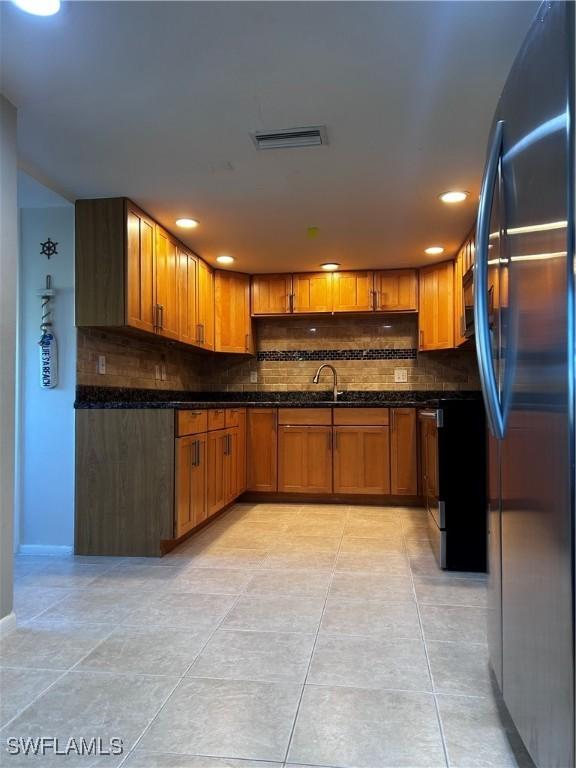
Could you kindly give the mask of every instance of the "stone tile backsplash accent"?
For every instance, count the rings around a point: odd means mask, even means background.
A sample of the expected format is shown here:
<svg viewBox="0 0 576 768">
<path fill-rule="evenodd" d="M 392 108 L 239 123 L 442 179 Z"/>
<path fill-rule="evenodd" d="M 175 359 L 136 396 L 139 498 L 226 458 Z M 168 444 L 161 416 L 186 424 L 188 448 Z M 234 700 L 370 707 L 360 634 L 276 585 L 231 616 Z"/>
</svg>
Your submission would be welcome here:
<svg viewBox="0 0 576 768">
<path fill-rule="evenodd" d="M 353 349 L 347 350 L 331 349 L 323 350 L 301 350 L 279 351 L 259 351 L 256 356 L 257 362 L 270 361 L 279 362 L 312 360 L 319 361 L 342 360 L 399 360 L 416 359 L 417 349 Z"/>
<path fill-rule="evenodd" d="M 94 329 L 78 329 L 77 384 L 86 385 L 190 391 L 314 391 L 331 388 L 329 372 L 322 373 L 320 385 L 313 385 L 312 379 L 321 361 L 333 361 L 338 372 L 340 389 L 361 391 L 444 390 L 478 390 L 479 384 L 474 348 L 422 353 L 417 352 L 417 314 L 350 316 L 335 316 L 264 318 L 255 321 L 256 357 L 191 352 L 178 345 L 159 340 Z M 396 367 L 407 371 L 407 383 L 396 383 L 393 378 Z M 106 375 L 97 374 L 98 357 L 103 353 L 106 357 Z M 166 366 L 166 380 L 156 380 L 156 366 Z"/>
</svg>

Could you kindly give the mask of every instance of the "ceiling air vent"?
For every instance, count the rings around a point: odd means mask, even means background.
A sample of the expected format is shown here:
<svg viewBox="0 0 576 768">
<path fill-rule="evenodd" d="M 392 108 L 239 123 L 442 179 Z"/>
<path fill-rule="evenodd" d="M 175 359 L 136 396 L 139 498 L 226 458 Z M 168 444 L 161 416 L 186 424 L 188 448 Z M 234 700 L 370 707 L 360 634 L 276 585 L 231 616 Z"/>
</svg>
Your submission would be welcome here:
<svg viewBox="0 0 576 768">
<path fill-rule="evenodd" d="M 328 143 L 326 130 L 326 126 L 311 126 L 305 127 L 267 131 L 257 131 L 250 135 L 257 149 L 267 149 L 298 148 L 302 147 L 326 145 Z"/>
</svg>

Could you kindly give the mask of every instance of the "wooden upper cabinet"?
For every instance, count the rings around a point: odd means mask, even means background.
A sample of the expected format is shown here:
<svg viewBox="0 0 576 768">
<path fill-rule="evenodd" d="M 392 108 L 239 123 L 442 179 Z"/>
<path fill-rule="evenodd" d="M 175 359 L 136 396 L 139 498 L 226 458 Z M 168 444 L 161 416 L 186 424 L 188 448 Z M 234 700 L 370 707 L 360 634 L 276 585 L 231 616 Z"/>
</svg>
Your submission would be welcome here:
<svg viewBox="0 0 576 768">
<path fill-rule="evenodd" d="M 250 277 L 245 274 L 217 270 L 215 274 L 215 347 L 216 351 L 232 353 L 252 353 L 253 347 L 250 308 Z"/>
<path fill-rule="evenodd" d="M 416 496 L 418 492 L 418 476 L 417 421 L 415 408 L 391 408 L 390 453 L 391 479 L 390 492 L 394 495 L 407 495 Z"/>
<path fill-rule="evenodd" d="M 373 310 L 373 273 L 369 271 L 350 271 L 348 272 L 336 272 L 332 273 L 333 312 L 357 312 Z"/>
<path fill-rule="evenodd" d="M 179 336 L 178 291 L 178 242 L 167 232 L 157 225 L 156 230 L 156 321 L 157 331 L 160 335 L 177 340 Z"/>
<path fill-rule="evenodd" d="M 128 326 L 151 332 L 155 332 L 155 287 L 154 222 L 134 207 L 127 205 L 126 236 L 127 249 L 126 260 L 126 291 L 127 295 L 126 312 L 126 322 Z"/>
<path fill-rule="evenodd" d="M 388 426 L 334 426 L 334 492 L 340 494 L 390 494 L 390 443 Z"/>
<path fill-rule="evenodd" d="M 454 268 L 452 260 L 420 269 L 419 274 L 419 347 L 420 351 L 436 350 L 454 348 Z"/>
<path fill-rule="evenodd" d="M 415 269 L 378 271 L 374 273 L 375 308 L 379 311 L 396 311 L 401 312 L 418 311 L 418 275 Z"/>
<path fill-rule="evenodd" d="M 214 272 L 204 261 L 198 260 L 197 287 L 197 346 L 209 350 L 213 350 L 215 337 L 214 328 L 215 313 L 214 308 Z"/>
<path fill-rule="evenodd" d="M 325 272 L 320 273 L 302 273 L 293 275 L 293 313 L 309 313 L 332 312 L 333 308 L 333 294 L 332 290 L 333 284 L 333 273 Z"/>
<path fill-rule="evenodd" d="M 178 293 L 179 337 L 180 341 L 190 344 L 196 344 L 198 340 L 197 315 L 197 281 L 198 263 L 196 257 L 184 248 L 178 247 L 177 260 L 178 275 L 177 279 Z"/>
<path fill-rule="evenodd" d="M 273 492 L 277 490 L 277 409 L 271 408 L 248 408 L 247 417 L 246 453 L 247 473 L 247 490 L 254 491 Z"/>
<path fill-rule="evenodd" d="M 454 344 L 456 348 L 468 340 L 464 334 L 465 323 L 464 308 L 463 281 L 465 261 L 465 247 L 463 246 L 460 250 L 454 262 Z"/>
<path fill-rule="evenodd" d="M 278 491 L 327 494 L 332 493 L 332 427 L 324 426 L 279 426 L 278 431 Z"/>
<path fill-rule="evenodd" d="M 251 280 L 251 301 L 252 315 L 277 315 L 290 313 L 293 299 L 292 294 L 292 274 L 265 274 L 263 275 L 254 275 Z"/>
</svg>

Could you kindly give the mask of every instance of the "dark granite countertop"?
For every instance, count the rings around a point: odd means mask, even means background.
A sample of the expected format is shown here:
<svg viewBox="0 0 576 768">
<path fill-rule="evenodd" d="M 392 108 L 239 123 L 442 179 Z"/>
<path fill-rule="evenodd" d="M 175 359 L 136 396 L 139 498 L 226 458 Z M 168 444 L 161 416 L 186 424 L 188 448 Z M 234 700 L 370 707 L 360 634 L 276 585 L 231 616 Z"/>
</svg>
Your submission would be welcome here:
<svg viewBox="0 0 576 768">
<path fill-rule="evenodd" d="M 331 391 L 257 392 L 186 392 L 170 390 L 128 389 L 108 387 L 77 386 L 75 409 L 196 409 L 244 407 L 381 407 L 403 406 L 408 407 L 438 407 L 442 402 L 476 400 L 481 399 L 481 393 L 477 391 L 348 391 L 342 393 L 335 404 L 331 398 Z"/>
</svg>

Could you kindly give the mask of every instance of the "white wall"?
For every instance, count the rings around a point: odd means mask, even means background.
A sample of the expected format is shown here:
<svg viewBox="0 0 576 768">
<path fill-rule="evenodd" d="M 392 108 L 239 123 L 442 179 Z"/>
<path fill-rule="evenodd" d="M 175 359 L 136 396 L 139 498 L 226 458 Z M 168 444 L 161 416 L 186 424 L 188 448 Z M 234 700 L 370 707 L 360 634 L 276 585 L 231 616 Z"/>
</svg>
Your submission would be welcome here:
<svg viewBox="0 0 576 768">
<path fill-rule="evenodd" d="M 0 634 L 15 627 L 15 618 L 13 612 L 13 560 L 12 547 L 14 503 L 15 404 L 15 343 L 16 337 L 18 248 L 17 225 L 17 159 L 16 136 L 16 109 L 0 94 Z"/>
<path fill-rule="evenodd" d="M 68 551 L 73 545 L 74 499 L 74 404 L 76 372 L 76 339 L 74 323 L 74 208 L 62 199 L 61 207 L 21 208 L 20 216 L 19 359 L 20 438 L 19 443 L 19 548 L 21 552 L 54 553 Z M 44 287 L 47 273 L 52 276 L 52 286 L 56 291 L 53 319 L 58 346 L 59 374 L 57 387 L 53 389 L 40 388 L 38 341 L 40 337 L 41 303 L 37 291 Z M 49 237 L 58 244 L 58 253 L 49 260 L 40 254 L 40 244 Z"/>
</svg>

